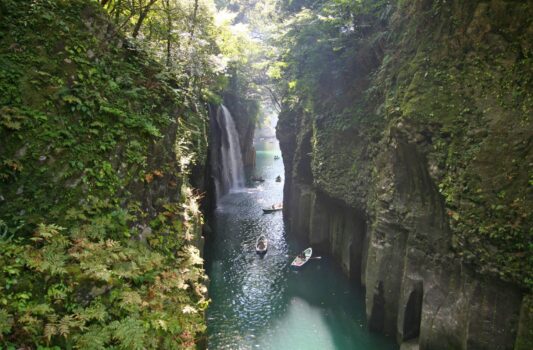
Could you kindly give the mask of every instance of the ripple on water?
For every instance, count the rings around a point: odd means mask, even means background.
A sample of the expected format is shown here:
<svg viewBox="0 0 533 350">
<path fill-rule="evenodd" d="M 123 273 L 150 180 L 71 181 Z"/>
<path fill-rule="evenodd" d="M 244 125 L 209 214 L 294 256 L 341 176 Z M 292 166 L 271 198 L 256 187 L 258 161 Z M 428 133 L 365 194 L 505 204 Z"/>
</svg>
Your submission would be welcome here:
<svg viewBox="0 0 533 350">
<path fill-rule="evenodd" d="M 208 334 L 208 346 L 210 350 L 227 349 L 235 350 L 246 349 L 298 350 L 357 349 L 366 350 L 395 348 L 392 341 L 366 331 L 362 298 L 351 286 L 336 267 L 326 259 L 312 261 L 300 271 L 293 271 L 288 266 L 291 259 L 302 247 L 293 242 L 289 244 L 285 235 L 281 212 L 262 214 L 263 207 L 282 201 L 283 184 L 274 182 L 275 176 L 283 174 L 283 164 L 281 160 L 273 161 L 273 155 L 280 153 L 277 144 L 258 144 L 256 175 L 262 176 L 267 180 L 256 187 L 230 193 L 223 198 L 215 213 L 214 234 L 209 243 L 211 248 L 206 251 L 206 266 L 210 279 L 209 291 L 212 302 L 207 312 Z M 269 240 L 269 251 L 262 257 L 255 254 L 255 241 L 263 233 Z"/>
</svg>

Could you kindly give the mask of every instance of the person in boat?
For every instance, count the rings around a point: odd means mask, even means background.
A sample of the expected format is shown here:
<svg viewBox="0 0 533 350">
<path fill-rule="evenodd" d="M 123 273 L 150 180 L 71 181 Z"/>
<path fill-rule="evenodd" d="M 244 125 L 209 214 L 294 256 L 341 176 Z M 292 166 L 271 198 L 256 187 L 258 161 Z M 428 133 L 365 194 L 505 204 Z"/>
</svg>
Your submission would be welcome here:
<svg viewBox="0 0 533 350">
<path fill-rule="evenodd" d="M 279 174 L 276 178 L 276 182 L 281 182 L 281 177 Z"/>
<path fill-rule="evenodd" d="M 261 250 L 263 250 L 265 247 L 263 239 L 262 241 L 261 239 L 258 243 L 258 248 Z"/>
<path fill-rule="evenodd" d="M 305 254 L 303 252 L 299 254 L 298 257 L 299 258 L 302 260 L 306 259 L 305 258 Z"/>
</svg>

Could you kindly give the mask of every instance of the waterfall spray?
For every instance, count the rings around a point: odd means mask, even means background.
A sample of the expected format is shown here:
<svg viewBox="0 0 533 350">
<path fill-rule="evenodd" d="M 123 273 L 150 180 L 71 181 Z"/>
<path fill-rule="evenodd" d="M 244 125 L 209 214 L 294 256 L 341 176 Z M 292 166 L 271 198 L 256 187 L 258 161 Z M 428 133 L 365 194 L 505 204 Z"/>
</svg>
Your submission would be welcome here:
<svg viewBox="0 0 533 350">
<path fill-rule="evenodd" d="M 217 182 L 217 197 L 221 196 L 229 191 L 244 187 L 244 173 L 239 138 L 234 121 L 228 109 L 222 104 L 217 111 L 217 122 L 221 129 L 221 147 L 220 151 L 221 165 L 220 173 L 221 177 Z"/>
</svg>

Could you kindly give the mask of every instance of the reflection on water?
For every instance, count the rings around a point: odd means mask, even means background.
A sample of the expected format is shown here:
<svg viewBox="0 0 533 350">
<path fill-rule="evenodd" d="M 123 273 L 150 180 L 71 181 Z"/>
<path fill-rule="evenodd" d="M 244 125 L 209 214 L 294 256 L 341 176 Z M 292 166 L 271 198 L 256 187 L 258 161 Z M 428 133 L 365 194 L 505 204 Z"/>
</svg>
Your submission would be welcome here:
<svg viewBox="0 0 533 350">
<path fill-rule="evenodd" d="M 282 201 L 283 183 L 275 182 L 275 177 L 284 173 L 282 159 L 274 160 L 274 155 L 281 156 L 278 143 L 257 143 L 257 163 L 255 175 L 264 177 L 266 182 L 250 185 L 255 187 L 229 193 L 221 201 L 215 215 L 214 232 L 206 251 L 206 267 L 211 281 L 209 289 L 212 302 L 207 313 L 209 349 L 262 349 L 283 350 L 314 349 L 318 350 L 337 349 L 396 349 L 391 340 L 366 331 L 362 298 L 329 259 L 312 260 L 300 270 L 289 269 L 289 263 L 303 247 L 289 240 L 285 234 L 281 212 L 262 214 L 262 208 Z M 269 240 L 268 252 L 263 256 L 255 254 L 255 244 L 257 237 L 263 233 Z"/>
</svg>

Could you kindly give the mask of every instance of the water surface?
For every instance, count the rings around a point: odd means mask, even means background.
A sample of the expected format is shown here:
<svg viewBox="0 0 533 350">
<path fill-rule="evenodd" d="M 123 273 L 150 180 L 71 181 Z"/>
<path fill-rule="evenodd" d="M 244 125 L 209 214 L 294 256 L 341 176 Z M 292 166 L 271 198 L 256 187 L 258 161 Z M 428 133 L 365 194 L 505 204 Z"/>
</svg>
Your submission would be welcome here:
<svg viewBox="0 0 533 350">
<path fill-rule="evenodd" d="M 277 175 L 284 176 L 282 159 L 274 160 L 274 155 L 281 156 L 277 141 L 256 144 L 257 156 L 256 175 L 264 177 L 266 181 L 254 187 L 230 193 L 222 199 L 215 214 L 214 231 L 206 251 L 206 268 L 211 281 L 209 289 L 212 302 L 207 313 L 208 335 L 208 349 L 213 350 L 223 349 L 322 350 L 337 349 L 341 350 L 356 349 L 365 350 L 397 348 L 391 339 L 367 332 L 364 314 L 363 297 L 331 261 L 326 258 L 312 260 L 300 270 L 289 269 L 290 260 L 304 247 L 286 237 L 281 212 L 263 214 L 261 208 L 282 201 L 283 183 L 274 182 Z M 264 257 L 257 255 L 254 249 L 257 236 L 265 234 L 269 241 L 268 251 Z"/>
</svg>

